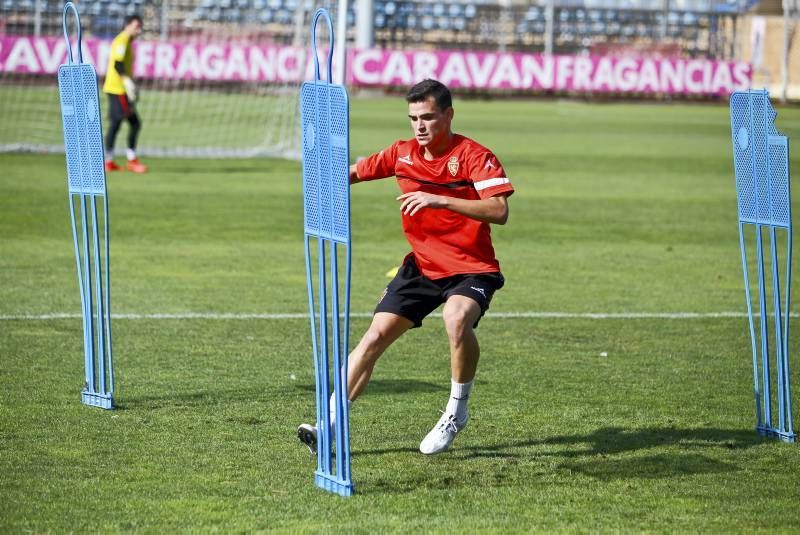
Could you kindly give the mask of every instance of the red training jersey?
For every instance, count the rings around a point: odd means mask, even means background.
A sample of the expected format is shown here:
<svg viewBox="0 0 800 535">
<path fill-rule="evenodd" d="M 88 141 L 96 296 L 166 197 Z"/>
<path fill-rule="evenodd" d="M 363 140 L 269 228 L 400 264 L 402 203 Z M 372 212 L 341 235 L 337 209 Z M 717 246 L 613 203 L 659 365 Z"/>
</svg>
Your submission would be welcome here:
<svg viewBox="0 0 800 535">
<path fill-rule="evenodd" d="M 395 176 L 402 193 L 417 191 L 471 200 L 484 199 L 499 195 L 511 195 L 514 190 L 502 166 L 491 151 L 472 140 L 460 135 L 453 135 L 453 144 L 448 153 L 434 160 L 426 160 L 417 139 L 398 141 L 382 151 L 358 162 L 357 167 L 360 182 Z M 446 209 L 423 208 L 413 216 L 402 214 L 402 226 L 417 264 L 423 274 L 430 279 L 438 279 L 455 275 L 501 271 L 491 242 L 490 225 Z"/>
</svg>

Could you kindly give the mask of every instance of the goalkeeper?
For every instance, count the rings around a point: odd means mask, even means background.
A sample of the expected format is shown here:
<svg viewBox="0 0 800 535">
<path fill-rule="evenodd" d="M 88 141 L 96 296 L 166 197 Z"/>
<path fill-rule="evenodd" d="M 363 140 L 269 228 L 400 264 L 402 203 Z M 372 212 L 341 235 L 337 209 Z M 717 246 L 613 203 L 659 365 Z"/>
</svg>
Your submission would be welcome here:
<svg viewBox="0 0 800 535">
<path fill-rule="evenodd" d="M 132 78 L 134 57 L 132 41 L 142 33 L 142 18 L 135 14 L 126 17 L 123 30 L 112 41 L 109 53 L 109 62 L 102 91 L 108 95 L 110 122 L 105 141 L 105 171 L 116 171 L 122 168 L 114 162 L 113 157 L 115 140 L 123 120 L 127 120 L 129 124 L 127 143 L 127 162 L 126 169 L 135 173 L 145 173 L 148 168 L 138 160 L 135 150 L 138 136 L 141 129 L 141 121 L 136 111 L 137 90 Z"/>
</svg>

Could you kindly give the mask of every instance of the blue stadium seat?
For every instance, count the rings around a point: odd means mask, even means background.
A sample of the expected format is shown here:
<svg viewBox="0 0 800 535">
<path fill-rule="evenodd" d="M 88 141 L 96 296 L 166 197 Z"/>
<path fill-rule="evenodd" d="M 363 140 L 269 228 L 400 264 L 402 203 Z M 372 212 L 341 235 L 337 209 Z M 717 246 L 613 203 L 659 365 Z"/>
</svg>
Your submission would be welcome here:
<svg viewBox="0 0 800 535">
<path fill-rule="evenodd" d="M 291 12 L 285 9 L 280 9 L 275 13 L 275 18 L 278 23 L 286 25 L 291 23 L 293 19 Z"/>
<path fill-rule="evenodd" d="M 226 22 L 235 23 L 239 23 L 241 20 L 241 12 L 238 8 L 234 8 L 226 9 L 223 14 L 223 17 Z"/>
<path fill-rule="evenodd" d="M 268 24 L 272 22 L 273 18 L 273 14 L 271 10 L 269 9 L 264 9 L 260 14 L 258 18 L 259 18 L 259 22 L 263 24 Z"/>
<path fill-rule="evenodd" d="M 542 15 L 539 8 L 535 6 L 531 6 L 526 12 L 524 17 L 526 21 L 534 21 L 539 19 Z"/>
<path fill-rule="evenodd" d="M 464 11 L 464 16 L 469 19 L 474 18 L 476 14 L 477 10 L 476 6 L 475 5 L 470 3 L 465 6 Z"/>
</svg>

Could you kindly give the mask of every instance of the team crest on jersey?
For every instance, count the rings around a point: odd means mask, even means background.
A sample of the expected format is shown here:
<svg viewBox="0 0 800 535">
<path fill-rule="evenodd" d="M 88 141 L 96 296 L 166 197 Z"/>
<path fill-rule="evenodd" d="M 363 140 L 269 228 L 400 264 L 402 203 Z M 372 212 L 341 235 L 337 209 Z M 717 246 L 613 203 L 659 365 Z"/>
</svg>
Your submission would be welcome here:
<svg viewBox="0 0 800 535">
<path fill-rule="evenodd" d="M 459 162 L 457 157 L 456 156 L 452 156 L 449 160 L 447 165 L 448 169 L 452 176 L 456 176 L 458 172 L 459 168 Z"/>
</svg>

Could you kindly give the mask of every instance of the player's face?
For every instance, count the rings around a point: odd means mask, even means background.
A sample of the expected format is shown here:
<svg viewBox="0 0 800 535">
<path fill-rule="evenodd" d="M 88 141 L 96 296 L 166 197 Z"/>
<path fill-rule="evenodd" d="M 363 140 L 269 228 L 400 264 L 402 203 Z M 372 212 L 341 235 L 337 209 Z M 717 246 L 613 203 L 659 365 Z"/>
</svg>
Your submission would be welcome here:
<svg viewBox="0 0 800 535">
<path fill-rule="evenodd" d="M 126 28 L 127 32 L 132 38 L 136 38 L 141 34 L 142 30 L 142 23 L 135 19 L 130 22 Z"/>
<path fill-rule="evenodd" d="M 445 110 L 441 110 L 436 103 L 434 97 L 430 97 L 425 101 L 409 103 L 409 117 L 411 122 L 411 126 L 415 137 L 421 146 L 426 147 L 436 147 L 449 137 L 454 108 L 450 107 Z"/>
</svg>

